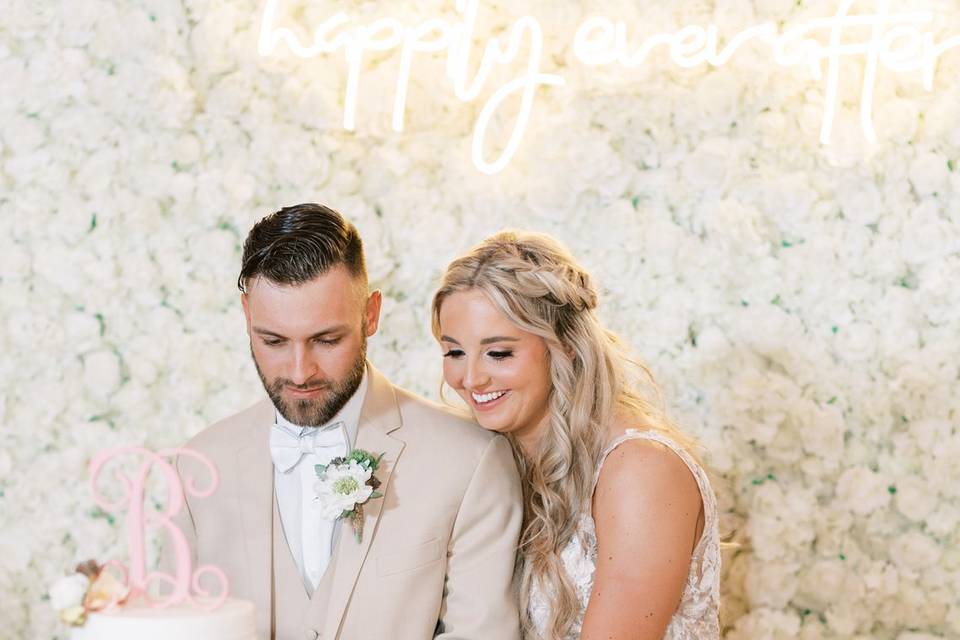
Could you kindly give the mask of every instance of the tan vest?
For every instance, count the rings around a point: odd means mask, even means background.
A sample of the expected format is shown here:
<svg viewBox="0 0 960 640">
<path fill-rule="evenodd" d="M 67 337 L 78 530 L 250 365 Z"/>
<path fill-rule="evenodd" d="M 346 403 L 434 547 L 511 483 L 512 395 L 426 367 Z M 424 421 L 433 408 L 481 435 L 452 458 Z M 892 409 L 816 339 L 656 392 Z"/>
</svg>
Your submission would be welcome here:
<svg viewBox="0 0 960 640">
<path fill-rule="evenodd" d="M 272 627 L 271 638 L 275 640 L 315 640 L 323 637 L 323 622 L 326 617 L 334 571 L 334 563 L 332 558 L 315 592 L 310 596 L 300 573 L 293 559 L 284 534 L 277 501 L 274 496 L 273 505 L 273 543 L 272 547 L 273 561 L 272 591 L 273 595 Z"/>
</svg>

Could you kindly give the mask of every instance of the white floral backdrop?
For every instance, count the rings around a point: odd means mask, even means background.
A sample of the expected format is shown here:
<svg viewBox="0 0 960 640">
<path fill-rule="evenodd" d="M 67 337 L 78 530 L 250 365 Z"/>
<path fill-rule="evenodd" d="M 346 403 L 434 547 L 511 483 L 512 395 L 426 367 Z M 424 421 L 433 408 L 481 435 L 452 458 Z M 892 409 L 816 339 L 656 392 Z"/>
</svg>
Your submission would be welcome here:
<svg viewBox="0 0 960 640">
<path fill-rule="evenodd" d="M 905 640 L 960 636 L 960 453 L 958 371 L 960 360 L 960 48 L 943 54 L 929 92 L 916 74 L 879 73 L 875 98 L 876 145 L 865 141 L 857 118 L 864 59 L 845 59 L 832 145 L 818 143 L 825 87 L 805 70 L 776 67 L 759 47 L 746 47 L 723 67 L 680 68 L 658 53 L 639 69 L 592 69 L 574 62 L 570 45 L 575 26 L 592 12 L 626 20 L 632 37 L 712 21 L 726 34 L 767 19 L 782 23 L 834 14 L 838 3 L 813 0 L 674 0 L 668 3 L 499 0 L 482 3 L 478 43 L 499 33 L 521 14 L 535 15 L 544 29 L 544 71 L 565 74 L 566 86 L 538 90 L 532 120 L 516 155 L 500 174 L 484 176 L 469 159 L 472 129 L 483 100 L 461 103 L 443 80 L 442 56 L 420 56 L 414 67 L 404 133 L 389 129 L 397 56 L 388 52 L 369 57 L 362 76 L 356 133 L 340 128 L 346 72 L 341 59 L 257 55 L 260 4 L 252 0 L 11 0 L 0 13 L 0 415 L 0 637 L 62 638 L 44 594 L 51 580 L 82 558 L 122 556 L 122 523 L 95 510 L 86 483 L 86 464 L 97 449 L 124 443 L 170 446 L 260 397 L 260 386 L 250 362 L 235 283 L 241 242 L 253 221 L 283 205 L 320 200 L 355 220 L 366 240 L 373 281 L 386 292 L 383 331 L 372 341 L 371 359 L 397 382 L 436 398 L 441 361 L 428 329 L 428 301 L 440 270 L 456 254 L 503 225 L 543 230 L 564 239 L 604 286 L 603 316 L 655 371 L 678 418 L 705 446 L 724 511 L 724 528 L 738 545 L 727 554 L 723 588 L 727 639 L 882 638 Z M 302 1 L 285 5 L 286 19 L 308 26 L 339 10 L 366 16 L 388 9 L 412 23 L 434 14 L 454 18 L 453 2 L 373 3 Z M 960 5 L 936 4 L 938 40 L 960 32 Z M 494 135 L 509 133 L 512 106 L 494 120 Z M 484 95 L 517 72 L 495 71 Z"/>
</svg>

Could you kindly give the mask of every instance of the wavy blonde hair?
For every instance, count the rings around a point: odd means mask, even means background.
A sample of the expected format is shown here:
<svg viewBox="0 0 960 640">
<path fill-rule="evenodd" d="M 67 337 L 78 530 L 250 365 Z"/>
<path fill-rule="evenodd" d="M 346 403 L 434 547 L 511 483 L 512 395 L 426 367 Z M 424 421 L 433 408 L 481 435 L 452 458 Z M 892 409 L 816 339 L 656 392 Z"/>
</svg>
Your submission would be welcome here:
<svg viewBox="0 0 960 640">
<path fill-rule="evenodd" d="M 638 428 L 659 430 L 690 450 L 692 444 L 665 415 L 659 389 L 647 367 L 628 358 L 617 336 L 600 325 L 595 312 L 599 296 L 588 272 L 580 266 L 562 244 L 545 234 L 508 229 L 491 236 L 449 265 L 432 302 L 432 332 L 440 339 L 439 312 L 445 300 L 455 292 L 482 290 L 496 307 L 519 328 L 543 338 L 548 349 L 551 385 L 548 425 L 536 452 L 522 452 L 514 439 L 508 435 L 524 482 L 524 519 L 517 570 L 521 604 L 521 622 L 525 637 L 536 637 L 529 615 L 529 597 L 535 584 L 550 596 L 553 605 L 546 629 L 546 639 L 561 640 L 580 612 L 580 602 L 561 562 L 561 552 L 576 533 L 580 514 L 587 512 L 592 499 L 594 474 L 612 423 L 622 418 L 632 421 Z"/>
</svg>

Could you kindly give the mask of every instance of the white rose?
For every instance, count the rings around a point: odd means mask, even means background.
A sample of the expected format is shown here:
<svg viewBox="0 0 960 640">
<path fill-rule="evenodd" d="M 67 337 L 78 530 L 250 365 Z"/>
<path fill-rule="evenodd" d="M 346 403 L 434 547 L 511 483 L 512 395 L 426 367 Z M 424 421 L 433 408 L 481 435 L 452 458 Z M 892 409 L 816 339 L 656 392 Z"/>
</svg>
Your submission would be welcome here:
<svg viewBox="0 0 960 640">
<path fill-rule="evenodd" d="M 731 154 L 736 154 L 736 149 L 731 149 L 728 142 L 712 139 L 704 142 L 690 155 L 682 167 L 682 175 L 685 182 L 698 189 L 712 192 L 722 188 L 727 179 L 727 175 L 730 167 L 736 164 L 735 158 L 731 159 Z"/>
<path fill-rule="evenodd" d="M 836 193 L 836 198 L 844 218 L 860 225 L 865 225 L 877 222 L 883 210 L 883 201 L 875 182 L 861 179 L 847 180 L 839 186 Z"/>
<path fill-rule="evenodd" d="M 949 170 L 947 164 L 947 159 L 943 154 L 926 152 L 918 154 L 910 166 L 909 175 L 910 182 L 920 196 L 926 196 L 936 193 L 943 194 L 947 191 L 949 184 Z"/>
<path fill-rule="evenodd" d="M 895 567 L 886 562 L 874 562 L 865 570 L 861 572 L 864 585 L 868 590 L 874 594 L 889 596 L 896 596 L 899 589 L 899 574 Z"/>
<path fill-rule="evenodd" d="M 12 309 L 8 306 L 4 311 L 6 318 L 6 329 L 8 339 L 14 344 L 31 344 L 35 347 L 39 345 L 47 346 L 59 342 L 58 337 L 62 338 L 62 328 L 59 323 L 36 312 L 23 309 Z"/>
<path fill-rule="evenodd" d="M 802 427 L 799 432 L 804 448 L 809 454 L 829 459 L 838 458 L 843 452 L 845 425 L 841 409 L 835 405 L 819 407 L 811 404 L 807 406 L 807 410 L 800 414 Z"/>
<path fill-rule="evenodd" d="M 25 155 L 44 144 L 47 139 L 41 120 L 37 118 L 28 118 L 18 115 L 12 115 L 4 118 L 5 123 L 0 130 L 0 137 L 13 155 Z"/>
<path fill-rule="evenodd" d="M 782 557 L 798 549 L 805 551 L 816 534 L 810 523 L 810 517 L 815 511 L 816 500 L 811 493 L 795 490 L 785 494 L 777 482 L 767 481 L 756 488 L 751 500 L 750 517 L 746 525 L 746 530 L 752 542 L 755 556 L 764 560 L 771 560 Z"/>
<path fill-rule="evenodd" d="M 912 210 L 902 229 L 902 233 L 900 241 L 900 255 L 908 262 L 923 264 L 939 259 L 955 251 L 955 245 L 952 225 L 943 220 L 939 204 L 934 200 L 926 200 Z"/>
<path fill-rule="evenodd" d="M 864 615 L 864 607 L 858 603 L 854 603 L 847 600 L 842 600 L 829 606 L 825 614 L 828 628 L 841 637 L 852 637 L 855 632 L 861 625 L 861 619 Z"/>
<path fill-rule="evenodd" d="M 174 175 L 169 185 L 170 195 L 179 203 L 186 207 L 194 195 L 196 181 L 194 175 L 183 172 Z"/>
<path fill-rule="evenodd" d="M 833 167 L 850 168 L 860 166 L 871 157 L 872 148 L 864 136 L 860 122 L 859 113 L 849 108 L 838 107 L 835 113 L 830 144 L 820 147 L 819 151 Z M 803 108 L 801 123 L 812 140 L 818 140 L 824 116 L 822 107 L 808 103 Z"/>
<path fill-rule="evenodd" d="M 696 83 L 693 98 L 704 122 L 709 122 L 714 125 L 722 124 L 727 125 L 735 121 L 739 108 L 744 81 L 742 76 L 733 71 L 722 68 L 717 68 Z M 725 145 L 730 146 L 731 138 L 725 137 L 723 140 Z M 737 162 L 732 162 L 728 155 L 728 166 L 736 166 Z"/>
<path fill-rule="evenodd" d="M 933 536 L 945 537 L 955 532 L 960 524 L 960 510 L 950 505 L 943 505 L 934 513 L 926 517 L 926 528 Z"/>
<path fill-rule="evenodd" d="M 890 555 L 891 560 L 901 569 L 918 570 L 933 566 L 939 561 L 943 551 L 936 542 L 924 534 L 917 531 L 912 531 L 894 540 L 891 546 Z"/>
<path fill-rule="evenodd" d="M 49 592 L 51 605 L 57 611 L 74 607 L 81 606 L 89 585 L 89 580 L 85 575 L 78 573 L 74 573 L 60 578 L 52 587 Z"/>
<path fill-rule="evenodd" d="M 766 215 L 762 214 L 756 207 L 733 199 L 726 199 L 713 203 L 705 203 L 704 215 L 705 219 L 704 223 L 712 241 L 718 241 L 729 245 L 738 252 L 744 252 L 753 256 L 764 256 L 769 254 L 772 244 L 777 236 L 777 230 Z"/>
<path fill-rule="evenodd" d="M 81 350 L 94 348 L 100 343 L 101 333 L 103 329 L 103 320 L 99 320 L 96 316 L 86 312 L 74 311 L 65 317 L 63 321 L 66 337 L 73 347 Z"/>
<path fill-rule="evenodd" d="M 737 620 L 734 629 L 726 636 L 727 640 L 792 640 L 796 638 L 800 630 L 802 620 L 795 613 L 768 608 L 757 608 Z"/>
<path fill-rule="evenodd" d="M 181 166 L 191 165 L 201 158 L 202 152 L 202 146 L 198 138 L 194 135 L 189 133 L 185 133 L 178 138 L 175 144 L 175 154 L 176 162 Z"/>
<path fill-rule="evenodd" d="M 114 352 L 106 350 L 98 350 L 83 356 L 83 378 L 84 386 L 94 395 L 98 397 L 106 397 L 120 386 L 121 378 L 120 362 Z"/>
<path fill-rule="evenodd" d="M 785 345 L 796 344 L 803 334 L 802 325 L 797 317 L 774 305 L 763 305 L 744 309 L 740 315 L 742 321 L 739 327 L 740 339 L 761 354 L 768 356 L 781 356 L 787 347 Z M 765 377 L 764 387 L 776 389 L 783 386 L 794 387 L 790 380 L 776 380 L 782 377 L 770 372 Z M 790 389 L 790 395 L 794 395 L 795 389 Z"/>
<path fill-rule="evenodd" d="M 745 579 L 745 587 L 750 603 L 755 606 L 768 606 L 782 610 L 793 597 L 798 587 L 797 572 L 799 565 L 795 563 L 781 563 L 765 561 L 752 562 Z"/>
<path fill-rule="evenodd" d="M 888 485 L 880 475 L 864 467 L 855 467 L 844 472 L 838 480 L 836 488 L 836 501 L 852 512 L 859 515 L 867 515 L 876 510 L 887 506 L 890 500 Z"/>
<path fill-rule="evenodd" d="M 930 140 L 940 140 L 949 145 L 956 145 L 960 139 L 956 125 L 956 105 L 960 99 L 960 92 L 955 88 L 950 91 L 937 92 L 930 96 L 931 101 L 923 112 L 923 126 L 925 137 Z"/>
<path fill-rule="evenodd" d="M 4 279 L 18 279 L 25 278 L 30 274 L 32 257 L 29 250 L 23 244 L 14 242 L 7 242 L 4 252 L 0 252 L 0 273 L 4 273 Z"/>
<path fill-rule="evenodd" d="M 939 419 L 924 419 L 910 422 L 909 431 L 912 439 L 921 451 L 936 456 L 942 455 L 944 451 L 943 446 L 950 441 L 950 435 L 954 428 L 950 421 Z M 960 443 L 960 440 L 955 440 L 954 443 Z"/>
<path fill-rule="evenodd" d="M 913 522 L 923 522 L 934 510 L 939 502 L 936 488 L 929 483 L 924 482 L 916 476 L 909 476 L 897 482 L 895 502 L 899 512 Z"/>
<path fill-rule="evenodd" d="M 775 437 L 766 447 L 766 453 L 769 459 L 775 462 L 792 465 L 801 463 L 804 455 L 799 430 L 793 427 L 793 421 L 788 418 L 782 423 Z"/>
<path fill-rule="evenodd" d="M 800 582 L 801 593 L 820 608 L 843 597 L 846 593 L 845 586 L 846 576 L 849 568 L 840 560 L 821 560 L 812 566 L 803 576 Z"/>
<path fill-rule="evenodd" d="M 874 127 L 878 138 L 896 143 L 905 143 L 913 140 L 917 132 L 920 121 L 920 113 L 917 101 L 894 98 L 884 100 L 881 104 L 877 106 L 874 118 Z"/>
<path fill-rule="evenodd" d="M 845 326 L 840 326 L 833 339 L 839 353 L 848 362 L 860 363 L 871 359 L 876 353 L 878 342 L 877 330 L 873 325 L 865 322 L 855 322 Z"/>
<path fill-rule="evenodd" d="M 340 464 L 327 467 L 324 478 L 315 483 L 315 489 L 319 502 L 322 517 L 333 520 L 340 517 L 343 512 L 353 510 L 356 504 L 365 502 L 373 492 L 373 488 L 366 484 L 372 474 L 371 469 L 365 469 L 352 460 L 348 465 Z"/>
<path fill-rule="evenodd" d="M 49 240 L 43 250 L 35 252 L 32 256 L 34 273 L 41 276 L 51 284 L 60 289 L 59 296 L 70 295 L 77 291 L 85 291 L 92 288 L 82 274 L 82 260 L 91 260 L 90 256 L 81 254 L 68 246 L 68 242 L 79 242 L 87 233 L 91 218 L 77 207 L 58 220 L 56 225 L 51 225 L 51 233 L 47 236 Z M 67 238 L 66 243 L 53 238 Z"/>
<path fill-rule="evenodd" d="M 203 18 L 197 25 L 190 36 L 190 45 L 202 76 L 212 76 L 229 71 L 236 65 L 235 47 L 230 44 L 236 39 L 241 20 L 240 12 L 232 5 L 220 4 L 214 9 L 209 9 L 203 12 Z"/>
<path fill-rule="evenodd" d="M 953 633 L 954 636 L 960 635 L 960 607 L 954 606 L 950 610 L 946 618 L 946 627 L 948 631 Z"/>
<path fill-rule="evenodd" d="M 721 329 L 713 325 L 709 325 L 701 329 L 697 336 L 697 350 L 706 360 L 715 361 L 720 359 L 726 355 L 730 349 L 730 343 Z"/>
<path fill-rule="evenodd" d="M 799 640 L 821 640 L 828 636 L 825 624 L 820 620 L 819 616 L 813 615 L 807 615 L 802 620 L 802 629 L 799 636 Z"/>
</svg>

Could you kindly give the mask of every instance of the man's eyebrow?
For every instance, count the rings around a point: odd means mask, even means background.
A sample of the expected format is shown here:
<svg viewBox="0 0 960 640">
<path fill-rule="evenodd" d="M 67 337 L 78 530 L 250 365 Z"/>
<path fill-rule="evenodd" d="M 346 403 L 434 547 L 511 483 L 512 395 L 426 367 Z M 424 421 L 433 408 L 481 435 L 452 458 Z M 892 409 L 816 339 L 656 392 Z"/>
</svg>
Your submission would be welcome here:
<svg viewBox="0 0 960 640">
<path fill-rule="evenodd" d="M 347 328 L 346 325 L 338 325 L 333 327 L 327 328 L 319 332 L 313 334 L 308 338 L 309 340 L 320 338 L 344 331 Z M 265 328 L 253 326 L 253 331 L 260 335 L 269 336 L 281 339 L 286 339 L 288 337 Z"/>
<path fill-rule="evenodd" d="M 286 336 L 277 333 L 264 328 L 254 326 L 253 331 L 258 334 L 263 335 L 270 336 L 278 338 L 286 339 Z"/>
</svg>

